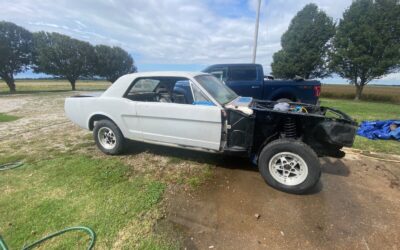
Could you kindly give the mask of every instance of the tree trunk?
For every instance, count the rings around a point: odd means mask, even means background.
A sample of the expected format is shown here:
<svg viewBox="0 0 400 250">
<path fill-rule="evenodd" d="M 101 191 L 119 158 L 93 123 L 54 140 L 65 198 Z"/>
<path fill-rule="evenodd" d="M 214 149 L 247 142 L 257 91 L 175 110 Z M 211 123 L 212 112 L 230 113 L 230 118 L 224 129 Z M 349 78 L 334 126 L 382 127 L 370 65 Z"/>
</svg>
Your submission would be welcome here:
<svg viewBox="0 0 400 250">
<path fill-rule="evenodd" d="M 354 100 L 357 101 L 359 101 L 361 98 L 364 85 L 365 84 L 360 83 L 359 85 L 356 85 L 356 92 Z"/>
<path fill-rule="evenodd" d="M 13 77 L 13 76 L 9 77 L 4 78 L 5 81 L 9 88 L 11 93 L 15 93 L 16 92 L 16 88 L 15 81 Z"/>
<path fill-rule="evenodd" d="M 72 79 L 69 80 L 72 88 L 72 91 L 75 91 L 76 89 L 76 80 Z"/>
</svg>

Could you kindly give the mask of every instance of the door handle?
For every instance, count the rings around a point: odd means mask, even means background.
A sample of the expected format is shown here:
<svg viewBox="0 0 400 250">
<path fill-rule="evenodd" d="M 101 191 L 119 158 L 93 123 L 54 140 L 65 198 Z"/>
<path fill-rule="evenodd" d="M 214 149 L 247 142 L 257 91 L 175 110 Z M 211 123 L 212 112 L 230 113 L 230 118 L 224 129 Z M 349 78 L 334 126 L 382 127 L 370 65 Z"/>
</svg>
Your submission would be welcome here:
<svg viewBox="0 0 400 250">
<path fill-rule="evenodd" d="M 253 89 L 260 88 L 260 86 L 252 86 Z"/>
</svg>

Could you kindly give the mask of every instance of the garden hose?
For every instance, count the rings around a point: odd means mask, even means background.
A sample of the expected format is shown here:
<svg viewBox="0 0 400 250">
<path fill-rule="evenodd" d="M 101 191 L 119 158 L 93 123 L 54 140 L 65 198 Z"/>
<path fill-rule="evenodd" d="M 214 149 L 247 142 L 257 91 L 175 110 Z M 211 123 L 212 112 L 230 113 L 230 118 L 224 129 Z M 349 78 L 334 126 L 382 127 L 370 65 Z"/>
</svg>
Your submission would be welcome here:
<svg viewBox="0 0 400 250">
<path fill-rule="evenodd" d="M 22 248 L 22 250 L 28 250 L 34 248 L 38 246 L 45 241 L 70 231 L 82 231 L 87 233 L 90 237 L 90 242 L 88 247 L 86 248 L 89 250 L 93 249 L 95 243 L 96 237 L 95 232 L 90 228 L 82 226 L 78 226 L 76 227 L 72 227 L 66 228 L 62 230 L 49 235 L 37 241 L 36 241 L 29 245 Z M 1 237 L 0 238 L 0 250 L 8 250 L 7 246 Z"/>
<path fill-rule="evenodd" d="M 24 163 L 19 161 L 19 162 L 8 163 L 4 164 L 0 164 L 0 171 L 8 170 L 17 168 L 22 166 Z"/>
<path fill-rule="evenodd" d="M 39 245 L 45 241 L 70 231 L 82 231 L 87 233 L 90 237 L 90 243 L 87 249 L 90 250 L 92 249 L 95 243 L 96 236 L 94 231 L 91 229 L 87 227 L 82 226 L 78 226 L 76 227 L 72 227 L 66 228 L 62 230 L 49 235 L 37 241 L 36 241 L 29 245 L 22 248 L 24 250 L 28 250 L 38 246 Z M 1 164 L 0 167 L 0 171 L 8 170 L 13 169 L 20 167 L 25 163 L 21 162 L 15 162 L 13 163 Z M 8 250 L 8 248 L 6 244 L 0 235 L 0 250 Z"/>
</svg>

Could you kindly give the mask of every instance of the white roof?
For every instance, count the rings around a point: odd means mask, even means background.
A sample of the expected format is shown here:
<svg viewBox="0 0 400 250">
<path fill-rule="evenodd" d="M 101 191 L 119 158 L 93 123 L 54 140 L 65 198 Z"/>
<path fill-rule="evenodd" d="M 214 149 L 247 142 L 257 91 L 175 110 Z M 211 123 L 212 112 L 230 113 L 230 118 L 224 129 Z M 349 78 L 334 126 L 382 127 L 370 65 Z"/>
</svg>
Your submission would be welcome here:
<svg viewBox="0 0 400 250">
<path fill-rule="evenodd" d="M 125 92 L 130 85 L 136 78 L 141 77 L 184 77 L 190 79 L 191 79 L 196 76 L 206 74 L 208 73 L 198 72 L 194 72 L 172 71 L 159 71 L 157 72 L 144 72 L 127 74 L 123 76 L 122 76 L 117 80 L 104 92 L 102 96 L 111 97 L 121 97 Z"/>
<path fill-rule="evenodd" d="M 196 72 L 176 71 L 155 71 L 153 72 L 141 72 L 128 74 L 125 76 L 129 76 L 133 79 L 137 77 L 164 77 L 162 76 L 171 77 L 194 77 L 198 75 L 207 74 L 207 73 L 200 72 Z"/>
</svg>

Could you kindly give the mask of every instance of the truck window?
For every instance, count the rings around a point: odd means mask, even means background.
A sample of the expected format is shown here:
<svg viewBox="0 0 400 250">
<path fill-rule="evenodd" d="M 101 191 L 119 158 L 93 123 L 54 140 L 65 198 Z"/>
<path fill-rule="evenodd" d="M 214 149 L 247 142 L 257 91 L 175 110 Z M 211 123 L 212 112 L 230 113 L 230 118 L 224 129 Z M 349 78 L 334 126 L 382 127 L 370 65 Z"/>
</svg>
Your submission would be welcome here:
<svg viewBox="0 0 400 250">
<path fill-rule="evenodd" d="M 214 76 L 221 81 L 223 81 L 227 80 L 227 74 L 228 68 L 226 67 L 215 67 L 217 68 L 212 68 L 208 73 L 212 74 Z"/>
<path fill-rule="evenodd" d="M 253 81 L 257 80 L 257 70 L 255 66 L 231 66 L 229 72 L 229 80 L 232 81 Z"/>
</svg>

